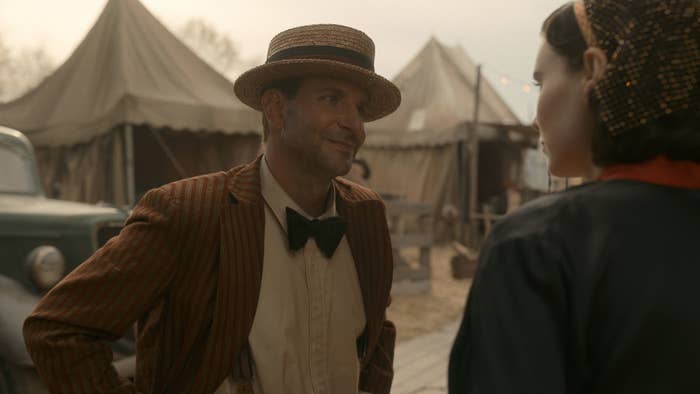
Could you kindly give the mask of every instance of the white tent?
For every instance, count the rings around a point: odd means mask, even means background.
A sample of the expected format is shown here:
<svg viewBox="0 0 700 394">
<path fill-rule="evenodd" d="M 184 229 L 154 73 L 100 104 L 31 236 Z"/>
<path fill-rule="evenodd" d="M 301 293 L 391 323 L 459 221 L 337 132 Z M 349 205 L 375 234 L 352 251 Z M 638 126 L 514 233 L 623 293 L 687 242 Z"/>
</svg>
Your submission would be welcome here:
<svg viewBox="0 0 700 394">
<path fill-rule="evenodd" d="M 459 142 L 466 140 L 472 131 L 471 123 L 474 110 L 477 66 L 461 47 L 449 47 L 432 38 L 393 80 L 402 92 L 402 104 L 395 113 L 367 126 L 367 140 L 359 155 L 367 161 L 372 171 L 371 184 L 378 191 L 402 196 L 408 200 L 431 203 L 438 217 L 447 203 L 459 209 L 463 206 L 464 196 L 460 195 L 459 178 L 468 176 L 461 171 L 458 158 Z M 520 144 L 529 142 L 531 135 L 492 86 L 483 77 L 480 86 L 478 135 L 483 149 L 479 159 L 480 186 L 479 195 L 480 200 L 488 199 L 503 188 L 513 172 L 517 172 L 520 161 Z"/>
<path fill-rule="evenodd" d="M 110 0 L 92 29 L 66 62 L 34 89 L 16 100 L 0 105 L 0 124 L 12 127 L 24 132 L 35 146 L 44 183 L 50 190 L 56 186 L 60 197 L 91 202 L 103 200 L 119 204 L 127 203 L 129 183 L 136 183 L 136 192 L 182 176 L 223 169 L 254 156 L 259 147 L 260 115 L 240 102 L 234 95 L 232 83 L 199 58 L 169 31 L 137 0 Z M 131 165 L 136 167 L 135 179 L 131 179 L 127 170 Z M 162 171 L 154 171 L 154 167 L 164 167 Z"/>
</svg>

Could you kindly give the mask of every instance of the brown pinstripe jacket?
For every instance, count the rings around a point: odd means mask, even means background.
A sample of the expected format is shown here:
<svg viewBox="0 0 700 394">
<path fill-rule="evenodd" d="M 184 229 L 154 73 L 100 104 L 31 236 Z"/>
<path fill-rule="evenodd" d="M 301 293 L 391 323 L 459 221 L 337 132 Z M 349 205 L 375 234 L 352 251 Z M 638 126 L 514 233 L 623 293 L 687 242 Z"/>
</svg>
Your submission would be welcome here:
<svg viewBox="0 0 700 394">
<path fill-rule="evenodd" d="M 148 192 L 135 208 L 121 233 L 70 274 L 44 297 L 25 323 L 24 334 L 27 347 L 41 376 L 53 393 L 212 393 L 232 371 L 236 358 L 246 346 L 257 304 L 261 281 L 264 243 L 264 204 L 261 196 L 258 160 L 231 170 L 176 182 Z M 360 389 L 377 394 L 388 394 L 391 385 L 395 327 L 384 318 L 392 280 L 392 254 L 383 203 L 375 193 L 341 179 L 336 179 L 338 212 L 348 220 L 347 238 L 355 261 L 366 313 L 365 351 L 361 363 Z M 136 384 L 118 377 L 111 366 L 112 354 L 107 342 L 121 337 L 136 320 L 138 324 Z"/>
</svg>

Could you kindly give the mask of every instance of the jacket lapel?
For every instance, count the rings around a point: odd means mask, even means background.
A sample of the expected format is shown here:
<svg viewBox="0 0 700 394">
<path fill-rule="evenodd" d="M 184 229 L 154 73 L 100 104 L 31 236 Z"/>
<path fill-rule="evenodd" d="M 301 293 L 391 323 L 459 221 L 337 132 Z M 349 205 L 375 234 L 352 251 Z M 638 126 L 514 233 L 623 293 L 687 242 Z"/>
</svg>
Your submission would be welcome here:
<svg viewBox="0 0 700 394">
<path fill-rule="evenodd" d="M 337 203 L 339 214 L 345 218 L 348 223 L 347 238 L 354 260 L 362 295 L 367 324 L 365 333 L 358 339 L 362 366 L 366 365 L 371 358 L 371 350 L 376 347 L 384 320 L 384 315 L 388 300 L 392 282 L 393 260 L 390 240 L 385 215 L 385 209 L 383 203 L 377 199 L 360 198 L 348 185 L 335 181 L 338 198 Z"/>
<path fill-rule="evenodd" d="M 261 286 L 263 261 L 264 237 L 264 205 L 261 198 L 259 173 L 261 156 L 257 160 L 247 165 L 230 170 L 228 174 L 228 186 L 229 195 L 222 208 L 220 219 L 220 249 L 214 311 L 211 330 L 204 357 L 208 365 L 202 367 L 197 374 L 195 390 L 208 393 L 213 392 L 232 370 L 236 357 L 245 345 L 253 323 Z"/>
</svg>

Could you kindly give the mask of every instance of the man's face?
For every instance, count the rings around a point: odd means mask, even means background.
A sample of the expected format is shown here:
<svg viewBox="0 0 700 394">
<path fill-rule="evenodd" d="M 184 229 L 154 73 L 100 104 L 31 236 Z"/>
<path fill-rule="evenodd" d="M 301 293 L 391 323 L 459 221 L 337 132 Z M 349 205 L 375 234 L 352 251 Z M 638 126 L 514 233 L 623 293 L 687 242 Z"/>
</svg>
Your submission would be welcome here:
<svg viewBox="0 0 700 394">
<path fill-rule="evenodd" d="M 292 151 L 293 155 L 305 170 L 330 178 L 347 174 L 351 167 L 355 155 L 365 139 L 363 109 L 367 100 L 367 94 L 361 89 L 348 81 L 326 78 L 306 78 L 302 82 L 294 99 L 285 99 L 284 126 L 280 134 L 280 141 L 284 146 Z"/>
</svg>

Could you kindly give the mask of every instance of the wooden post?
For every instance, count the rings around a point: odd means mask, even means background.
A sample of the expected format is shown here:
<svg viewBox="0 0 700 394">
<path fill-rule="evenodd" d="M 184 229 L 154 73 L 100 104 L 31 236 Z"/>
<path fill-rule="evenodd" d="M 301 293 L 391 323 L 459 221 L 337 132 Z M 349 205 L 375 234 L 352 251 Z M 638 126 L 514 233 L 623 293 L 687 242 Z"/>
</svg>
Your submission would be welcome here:
<svg viewBox="0 0 700 394">
<path fill-rule="evenodd" d="M 477 248 L 479 221 L 476 216 L 478 209 L 478 201 L 479 143 L 478 128 L 480 99 L 481 77 L 481 65 L 477 65 L 476 74 L 476 79 L 474 95 L 474 105 L 471 126 L 471 133 L 469 137 L 469 198 L 468 202 L 470 231 L 469 230 L 470 246 Z"/>
<path fill-rule="evenodd" d="M 465 151 L 465 142 L 461 139 L 460 139 L 457 146 L 457 175 L 458 185 L 458 196 L 459 222 L 459 242 L 466 243 L 467 231 L 467 227 L 466 225 L 469 219 L 469 215 L 468 211 L 469 207 L 467 195 L 467 181 L 466 176 L 463 175 L 466 168 Z"/>
<path fill-rule="evenodd" d="M 134 153 L 133 130 L 133 126 L 127 123 L 124 128 L 125 138 L 126 167 L 127 191 L 127 201 L 129 206 L 132 207 L 135 203 L 135 178 Z"/>
</svg>

